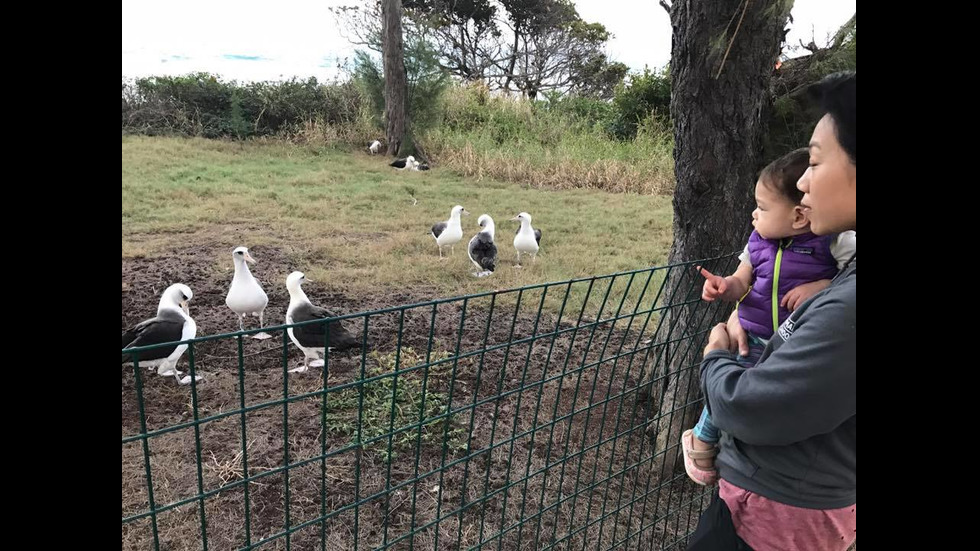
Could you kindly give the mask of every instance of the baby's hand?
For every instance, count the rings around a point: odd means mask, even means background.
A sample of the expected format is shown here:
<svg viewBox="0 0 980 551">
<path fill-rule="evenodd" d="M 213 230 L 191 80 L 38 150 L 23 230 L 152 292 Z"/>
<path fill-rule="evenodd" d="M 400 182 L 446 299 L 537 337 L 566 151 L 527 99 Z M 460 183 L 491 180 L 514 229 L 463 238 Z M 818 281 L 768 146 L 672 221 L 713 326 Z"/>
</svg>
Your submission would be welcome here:
<svg viewBox="0 0 980 551">
<path fill-rule="evenodd" d="M 715 275 L 700 266 L 695 266 L 699 273 L 706 279 L 703 288 L 702 299 L 709 302 L 722 298 L 728 287 L 725 278 Z"/>
<path fill-rule="evenodd" d="M 787 308 L 790 312 L 794 311 L 798 306 L 817 293 L 829 286 L 831 280 L 827 279 L 823 279 L 799 285 L 786 293 L 780 302 L 780 306 Z"/>
</svg>

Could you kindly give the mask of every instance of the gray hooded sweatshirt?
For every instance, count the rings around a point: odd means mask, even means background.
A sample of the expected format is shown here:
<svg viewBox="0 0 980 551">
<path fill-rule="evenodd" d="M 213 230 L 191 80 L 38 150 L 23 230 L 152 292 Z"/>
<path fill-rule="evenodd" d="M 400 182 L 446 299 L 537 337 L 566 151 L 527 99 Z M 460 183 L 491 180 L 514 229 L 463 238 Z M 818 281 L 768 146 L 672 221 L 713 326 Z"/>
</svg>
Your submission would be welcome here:
<svg viewBox="0 0 980 551">
<path fill-rule="evenodd" d="M 827 288 L 799 306 L 780 327 L 764 350 L 759 362 L 752 368 L 741 368 L 729 351 L 712 351 L 704 357 L 700 368 L 702 388 L 714 424 L 723 432 L 716 464 L 720 477 L 737 486 L 781 503 L 810 509 L 833 509 L 856 504 L 856 254 Z"/>
</svg>

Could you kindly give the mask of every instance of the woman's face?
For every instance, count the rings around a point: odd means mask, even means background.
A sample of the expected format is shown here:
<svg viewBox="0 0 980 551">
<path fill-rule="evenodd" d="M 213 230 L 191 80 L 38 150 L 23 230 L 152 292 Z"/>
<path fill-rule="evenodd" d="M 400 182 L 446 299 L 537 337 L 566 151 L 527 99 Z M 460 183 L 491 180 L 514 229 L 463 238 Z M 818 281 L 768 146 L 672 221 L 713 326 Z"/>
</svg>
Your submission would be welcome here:
<svg viewBox="0 0 980 551">
<path fill-rule="evenodd" d="M 808 209 L 812 232 L 818 235 L 827 235 L 849 230 L 856 230 L 856 165 L 852 163 L 849 156 L 842 148 L 836 136 L 834 119 L 828 114 L 822 117 L 816 126 L 809 144 L 809 167 L 797 183 L 797 187 L 805 194 L 801 204 Z"/>
</svg>

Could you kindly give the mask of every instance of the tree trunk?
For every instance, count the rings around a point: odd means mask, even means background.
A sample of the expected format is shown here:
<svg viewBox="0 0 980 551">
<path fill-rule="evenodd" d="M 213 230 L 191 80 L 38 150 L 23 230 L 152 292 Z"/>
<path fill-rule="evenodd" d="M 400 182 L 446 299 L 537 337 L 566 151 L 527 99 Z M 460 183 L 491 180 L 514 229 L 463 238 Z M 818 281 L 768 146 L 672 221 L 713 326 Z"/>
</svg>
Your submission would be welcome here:
<svg viewBox="0 0 980 551">
<path fill-rule="evenodd" d="M 512 80 L 513 73 L 518 55 L 518 48 L 520 36 L 520 32 L 515 29 L 514 45 L 503 88 L 504 92 L 509 94 L 509 87 Z"/>
<path fill-rule="evenodd" d="M 387 155 L 397 156 L 402 148 L 409 125 L 407 109 L 407 82 L 404 58 L 401 20 L 402 14 L 402 0 L 382 0 L 382 22 L 385 114 L 387 146 Z"/>
<path fill-rule="evenodd" d="M 773 68 L 779 54 L 785 25 L 793 3 L 779 0 L 716 0 L 708 2 L 682 2 L 672 2 L 671 113 L 673 119 L 676 188 L 674 196 L 673 243 L 669 259 L 672 264 L 734 253 L 743 249 L 750 229 L 751 213 L 754 207 L 754 187 L 762 162 L 762 151 L 770 107 L 768 91 Z M 672 270 L 666 289 L 677 290 L 671 304 L 693 301 L 694 305 L 672 308 L 665 325 L 671 328 L 669 339 L 684 339 L 662 347 L 657 367 L 648 368 L 644 380 L 653 382 L 649 388 L 652 412 L 657 417 L 650 428 L 656 435 L 656 450 L 664 450 L 679 443 L 681 431 L 694 425 L 702 407 L 700 402 L 699 365 L 707 331 L 716 322 L 721 321 L 731 312 L 731 305 L 708 308 L 699 300 L 703 278 L 691 268 Z M 723 275 L 729 275 L 737 264 L 728 257 L 707 269 Z M 665 454 L 667 472 L 672 472 L 677 454 Z"/>
</svg>

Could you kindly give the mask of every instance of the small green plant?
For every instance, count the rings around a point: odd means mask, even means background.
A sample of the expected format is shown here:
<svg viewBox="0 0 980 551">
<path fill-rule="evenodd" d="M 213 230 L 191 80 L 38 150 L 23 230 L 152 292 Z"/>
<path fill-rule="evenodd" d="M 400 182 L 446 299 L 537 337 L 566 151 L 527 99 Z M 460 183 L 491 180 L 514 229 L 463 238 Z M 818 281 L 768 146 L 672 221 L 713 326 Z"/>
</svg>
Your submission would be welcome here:
<svg viewBox="0 0 980 551">
<path fill-rule="evenodd" d="M 369 356 L 375 365 L 367 371 L 365 378 L 374 380 L 327 396 L 327 431 L 350 437 L 352 442 L 357 443 L 358 418 L 361 423 L 361 442 L 369 442 L 363 446 L 366 451 L 377 454 L 382 461 L 389 462 L 400 454 L 414 450 L 417 442 L 421 445 L 441 445 L 451 452 L 465 450 L 467 445 L 465 432 L 454 416 L 438 417 L 446 413 L 448 406 L 447 394 L 430 390 L 434 380 L 446 375 L 448 362 L 434 366 L 430 364 L 451 357 L 447 351 L 433 354 L 427 366 L 424 356 L 409 347 L 401 348 L 400 356 L 395 352 L 384 354 L 374 351 Z M 401 371 L 415 366 L 425 366 L 411 372 L 394 374 L 396 370 Z M 395 432 L 390 445 L 387 436 Z"/>
</svg>

